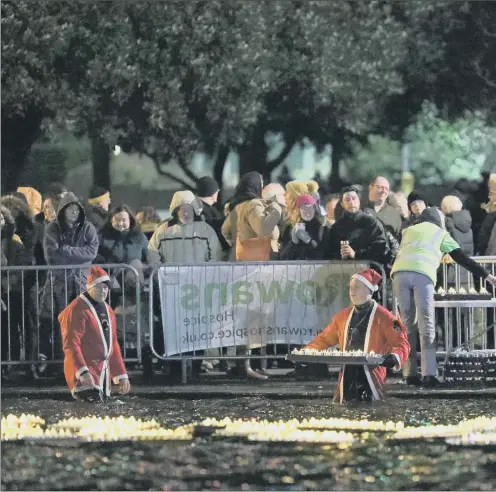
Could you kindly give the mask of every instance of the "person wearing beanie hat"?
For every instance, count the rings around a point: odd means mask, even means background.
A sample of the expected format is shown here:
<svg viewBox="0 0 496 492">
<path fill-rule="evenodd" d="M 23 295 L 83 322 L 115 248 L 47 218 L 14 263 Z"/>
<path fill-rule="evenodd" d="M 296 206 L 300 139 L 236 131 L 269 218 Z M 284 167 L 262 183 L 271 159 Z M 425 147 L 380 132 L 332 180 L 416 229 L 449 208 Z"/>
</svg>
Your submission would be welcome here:
<svg viewBox="0 0 496 492">
<path fill-rule="evenodd" d="M 372 269 L 356 272 L 350 279 L 349 293 L 352 306 L 337 313 L 332 319 L 329 325 L 307 345 L 305 349 L 323 350 L 339 345 L 341 351 L 350 351 L 359 350 L 384 355 L 381 366 L 371 368 L 364 366 L 344 365 L 339 376 L 337 389 L 334 398 L 334 403 L 341 404 L 345 402 L 367 401 L 372 402 L 383 398 L 387 367 L 398 371 L 408 358 L 410 347 L 405 328 L 401 320 L 371 298 L 378 289 L 382 276 Z"/>
<path fill-rule="evenodd" d="M 417 217 L 425 210 L 427 206 L 427 202 L 423 195 L 416 191 L 412 191 L 407 198 L 408 207 L 410 211 L 413 215 Z"/>
<path fill-rule="evenodd" d="M 484 279 L 492 285 L 496 285 L 496 278 L 465 254 L 460 246 L 444 228 L 444 214 L 436 207 L 428 207 L 420 214 L 419 223 L 404 229 L 399 251 L 391 271 L 394 293 L 399 305 L 400 313 L 407 327 L 409 339 L 412 349 L 408 363 L 404 367 L 403 374 L 408 384 L 427 387 L 438 386 L 437 372 L 435 319 L 434 299 L 437 271 L 444 255 L 449 254 L 454 261 L 465 268 L 475 276 Z M 417 373 L 417 360 L 416 341 L 417 331 L 420 335 L 421 359 L 421 378 Z"/>
<path fill-rule="evenodd" d="M 100 231 L 106 223 L 108 219 L 108 213 L 111 201 L 110 192 L 102 187 L 94 186 L 89 193 L 88 202 L 85 208 L 86 219 L 93 224 L 98 231 Z"/>
<path fill-rule="evenodd" d="M 74 398 L 97 402 L 103 401 L 111 395 L 111 382 L 118 385 L 120 394 L 127 394 L 130 390 L 130 385 L 117 337 L 117 322 L 115 314 L 110 306 L 106 301 L 110 287 L 110 277 L 101 267 L 93 266 L 90 270 L 87 281 L 86 290 L 70 303 L 60 314 L 58 318 L 61 327 L 64 356 L 64 373 L 67 384 Z"/>
<path fill-rule="evenodd" d="M 212 177 L 208 176 L 204 176 L 198 180 L 197 187 L 197 196 L 202 199 L 211 199 L 212 204 L 217 202 L 218 194 L 220 188 L 217 182 Z"/>
<path fill-rule="evenodd" d="M 221 230 L 225 219 L 223 211 L 218 204 L 218 197 L 220 188 L 218 184 L 212 177 L 206 176 L 200 178 L 197 184 L 197 195 L 201 202 L 202 211 L 201 212 L 201 216 L 205 222 L 213 228 L 217 235 L 223 251 L 227 253 L 229 246 L 224 237 Z"/>
</svg>

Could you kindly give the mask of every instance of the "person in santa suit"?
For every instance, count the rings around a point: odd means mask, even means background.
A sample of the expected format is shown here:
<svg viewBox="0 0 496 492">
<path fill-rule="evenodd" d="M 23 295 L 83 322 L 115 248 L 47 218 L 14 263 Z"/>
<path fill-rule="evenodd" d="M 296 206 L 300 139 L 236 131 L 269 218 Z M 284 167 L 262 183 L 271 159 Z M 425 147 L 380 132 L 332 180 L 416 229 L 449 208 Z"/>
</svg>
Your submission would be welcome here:
<svg viewBox="0 0 496 492">
<path fill-rule="evenodd" d="M 110 279 L 108 275 L 101 267 L 93 266 L 90 271 L 86 286 L 87 290 L 79 296 L 60 313 L 59 320 L 61 328 L 64 354 L 64 372 L 67 384 L 75 398 L 91 401 L 103 401 L 110 396 L 111 382 L 119 386 L 119 392 L 124 395 L 130 392 L 130 384 L 118 342 L 116 317 L 111 307 L 105 301 L 109 292 Z"/>
<path fill-rule="evenodd" d="M 338 345 L 342 351 L 360 350 L 384 355 L 382 365 L 371 369 L 367 366 L 344 365 L 341 370 L 338 381 L 338 385 L 334 398 L 334 403 L 380 400 L 384 395 L 384 385 L 387 367 L 399 371 L 409 356 L 410 348 L 405 328 L 401 321 L 385 308 L 372 299 L 373 293 L 378 290 L 378 286 L 382 278 L 374 269 L 368 269 L 355 274 L 351 278 L 349 290 L 350 299 L 353 305 L 337 313 L 333 318 L 328 326 L 307 345 L 304 349 L 324 350 Z"/>
</svg>

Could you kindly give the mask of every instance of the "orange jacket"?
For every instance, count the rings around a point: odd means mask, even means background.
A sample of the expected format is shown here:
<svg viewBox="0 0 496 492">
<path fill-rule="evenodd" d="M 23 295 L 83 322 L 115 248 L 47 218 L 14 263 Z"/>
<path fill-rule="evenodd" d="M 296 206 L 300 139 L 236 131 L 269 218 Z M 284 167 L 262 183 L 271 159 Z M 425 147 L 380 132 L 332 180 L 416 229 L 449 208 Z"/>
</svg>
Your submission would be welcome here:
<svg viewBox="0 0 496 492">
<path fill-rule="evenodd" d="M 380 354 L 394 353 L 399 362 L 394 370 L 399 370 L 407 359 L 410 352 L 410 346 L 404 325 L 401 321 L 385 308 L 374 301 L 374 304 L 367 328 L 364 351 Z M 320 350 L 339 345 L 342 351 L 346 350 L 346 343 L 349 323 L 353 313 L 354 307 L 349 307 L 337 313 L 326 328 L 309 343 L 305 348 Z M 386 376 L 386 369 L 380 366 L 370 369 L 365 365 L 365 372 L 375 400 L 379 400 L 383 395 L 383 387 Z M 342 388 L 344 371 L 346 366 L 343 366 L 339 376 L 337 389 L 334 398 L 335 402 L 342 403 Z"/>
<path fill-rule="evenodd" d="M 78 391 L 77 381 L 82 372 L 88 369 L 97 387 L 110 396 L 110 379 L 113 378 L 114 383 L 126 376 L 126 371 L 117 337 L 117 326 L 116 317 L 110 306 L 106 304 L 110 325 L 110 345 L 107 345 L 99 318 L 92 304 L 81 294 L 61 312 L 58 318 L 61 326 L 64 355 L 64 374 L 69 388 L 73 393 Z M 106 387 L 102 387 L 105 379 Z"/>
</svg>

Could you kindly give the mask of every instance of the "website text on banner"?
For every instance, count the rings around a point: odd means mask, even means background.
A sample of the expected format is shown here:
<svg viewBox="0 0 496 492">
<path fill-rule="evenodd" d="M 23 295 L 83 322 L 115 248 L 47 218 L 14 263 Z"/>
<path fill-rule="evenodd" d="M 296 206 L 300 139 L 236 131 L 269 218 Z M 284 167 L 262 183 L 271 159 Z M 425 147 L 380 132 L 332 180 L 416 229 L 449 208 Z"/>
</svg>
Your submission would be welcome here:
<svg viewBox="0 0 496 492">
<path fill-rule="evenodd" d="M 335 263 L 277 263 L 269 264 L 233 263 L 161 267 L 158 272 L 165 350 L 164 357 L 205 349 L 235 346 L 261 347 L 270 344 L 306 344 L 327 325 L 334 314 L 349 305 L 348 285 L 350 277 L 353 273 L 369 267 L 368 263 L 339 262 Z"/>
</svg>

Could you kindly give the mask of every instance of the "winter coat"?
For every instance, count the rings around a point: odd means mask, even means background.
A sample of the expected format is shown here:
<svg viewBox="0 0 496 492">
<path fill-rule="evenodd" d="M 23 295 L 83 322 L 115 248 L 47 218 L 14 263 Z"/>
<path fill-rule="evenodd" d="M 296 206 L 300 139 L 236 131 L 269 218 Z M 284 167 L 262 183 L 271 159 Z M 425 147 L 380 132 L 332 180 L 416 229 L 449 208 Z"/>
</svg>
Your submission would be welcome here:
<svg viewBox="0 0 496 492">
<path fill-rule="evenodd" d="M 200 219 L 188 224 L 182 224 L 174 216 L 172 218 L 159 226 L 153 235 L 148 245 L 147 256 L 150 267 L 154 268 L 162 264 L 196 264 L 200 263 L 220 261 L 222 257 L 222 251 L 220 243 L 214 230 L 207 223 Z"/>
<path fill-rule="evenodd" d="M 34 218 L 27 204 L 23 200 L 11 195 L 7 195 L 0 198 L 0 204 L 4 206 L 10 211 L 15 223 L 15 232 L 20 238 L 30 259 L 29 266 L 34 263 L 35 250 L 37 243 L 43 242 L 42 241 L 43 228 L 37 222 L 35 223 Z"/>
<path fill-rule="evenodd" d="M 45 258 L 48 265 L 86 265 L 90 266 L 97 255 L 99 243 L 97 232 L 92 224 L 85 220 L 85 215 L 83 207 L 73 193 L 68 192 L 60 200 L 57 210 L 57 219 L 47 225 L 45 230 L 44 245 Z M 65 275 L 67 275 L 67 301 L 69 301 L 81 292 L 86 290 L 87 269 L 75 270 L 53 270 L 53 281 L 55 300 L 59 303 L 57 307 L 61 309 L 66 305 L 65 286 Z M 71 204 L 77 204 L 80 210 L 79 216 L 72 229 L 68 228 L 64 215 L 64 209 Z M 47 307 L 46 301 L 50 302 L 51 278 L 49 276 L 45 288 L 43 305 Z"/>
<path fill-rule="evenodd" d="M 490 212 L 485 218 L 480 228 L 478 239 L 478 255 L 483 256 L 487 255 L 491 256 L 496 253 L 496 245 L 491 241 L 491 237 L 493 229 L 496 224 L 496 212 Z"/>
<path fill-rule="evenodd" d="M 64 354 L 64 373 L 68 387 L 74 393 L 81 389 L 77 383 L 81 373 L 88 370 L 98 388 L 103 391 L 109 396 L 111 379 L 116 385 L 121 378 L 127 378 L 126 371 L 117 337 L 117 323 L 115 314 L 109 305 L 105 303 L 109 322 L 109 340 L 105 338 L 100 319 L 94 307 L 84 294 L 77 297 L 62 311 L 58 317 L 61 329 Z"/>
<path fill-rule="evenodd" d="M 474 256 L 474 241 L 472 227 L 472 221 L 470 213 L 468 210 L 462 210 L 460 211 L 456 211 L 445 217 L 445 222 L 446 230 L 450 233 L 453 238 L 459 245 L 462 250 L 467 256 Z M 448 265 L 448 284 L 455 284 L 456 278 L 454 265 Z M 460 284 L 467 284 L 469 274 L 467 270 L 461 267 L 460 272 Z"/>
<path fill-rule="evenodd" d="M 261 199 L 254 199 L 240 202 L 225 220 L 222 226 L 222 233 L 226 241 L 231 246 L 230 261 L 236 260 L 236 238 L 242 241 L 259 237 L 270 237 L 273 246 L 277 251 L 277 243 L 279 239 L 279 230 L 277 226 L 279 222 L 282 212 L 281 208 L 276 202 L 267 202 Z M 232 213 L 236 214 L 236 231 L 233 230 L 232 217 Z"/>
<path fill-rule="evenodd" d="M 109 217 L 109 213 L 99 206 L 97 206 L 90 204 L 85 204 L 85 214 L 86 220 L 92 224 L 98 232 L 104 227 L 107 222 Z"/>
<path fill-rule="evenodd" d="M 202 211 L 201 215 L 205 222 L 213 228 L 216 233 L 221 244 L 223 250 L 227 251 L 229 249 L 229 245 L 225 239 L 222 233 L 222 226 L 224 222 L 225 218 L 223 212 L 215 205 L 211 205 L 206 203 L 202 201 Z"/>
<path fill-rule="evenodd" d="M 368 322 L 363 350 L 367 352 L 373 351 L 378 354 L 395 354 L 399 362 L 397 370 L 403 365 L 409 356 L 410 348 L 405 328 L 401 321 L 385 308 L 374 301 L 374 306 Z M 332 319 L 330 324 L 304 348 L 322 350 L 339 345 L 342 351 L 346 350 L 349 324 L 355 307 L 349 307 L 337 313 Z M 365 365 L 365 373 L 375 401 L 382 398 L 384 392 L 383 388 L 386 377 L 386 369 L 380 366 L 370 369 Z M 343 403 L 343 394 L 342 387 L 344 373 L 346 369 L 346 364 L 340 371 L 337 388 L 334 398 L 334 402 Z"/>
<path fill-rule="evenodd" d="M 377 219 L 381 221 L 381 223 L 391 231 L 396 238 L 398 238 L 400 234 L 402 227 L 403 221 L 400 210 L 396 204 L 396 200 L 391 195 L 382 208 L 378 211 L 376 211 L 376 215 Z M 368 202 L 365 206 L 375 211 L 375 206 L 373 202 Z"/>
<path fill-rule="evenodd" d="M 16 238 L 14 233 L 15 229 L 15 222 L 9 210 L 5 206 L 0 205 L 1 212 L 4 217 L 5 225 L 1 232 L 1 266 L 5 267 L 9 266 L 18 267 L 30 265 L 30 259 L 25 247 L 20 240 Z M 18 271 L 12 271 L 7 275 L 5 272 L 1 277 L 2 289 L 2 293 L 6 294 L 9 289 L 12 292 L 22 292 L 22 274 L 20 270 Z"/>
<path fill-rule="evenodd" d="M 129 264 L 134 260 L 138 260 L 142 262 L 147 262 L 147 257 L 148 241 L 145 235 L 141 231 L 140 227 L 136 225 L 134 218 L 130 216 L 131 222 L 130 228 L 126 231 L 118 231 L 108 222 L 99 233 L 99 248 L 98 253 L 106 263 L 118 263 Z"/>
<path fill-rule="evenodd" d="M 325 249 L 329 243 L 331 231 L 331 226 L 329 222 L 315 218 L 309 222 L 304 222 L 306 231 L 312 239 L 310 243 L 306 244 L 300 240 L 296 245 L 293 241 L 292 236 L 293 226 L 289 223 L 284 226 L 280 241 L 280 247 L 279 260 L 284 261 L 315 261 L 324 259 L 326 255 Z"/>
<path fill-rule="evenodd" d="M 355 214 L 344 212 L 341 217 L 337 220 L 333 226 L 328 251 L 329 259 L 341 260 L 341 241 L 348 241 L 350 246 L 355 252 L 355 260 L 367 260 L 374 261 L 385 267 L 389 261 L 389 254 L 384 229 L 381 223 L 375 218 L 366 213 L 360 211 Z"/>
</svg>

